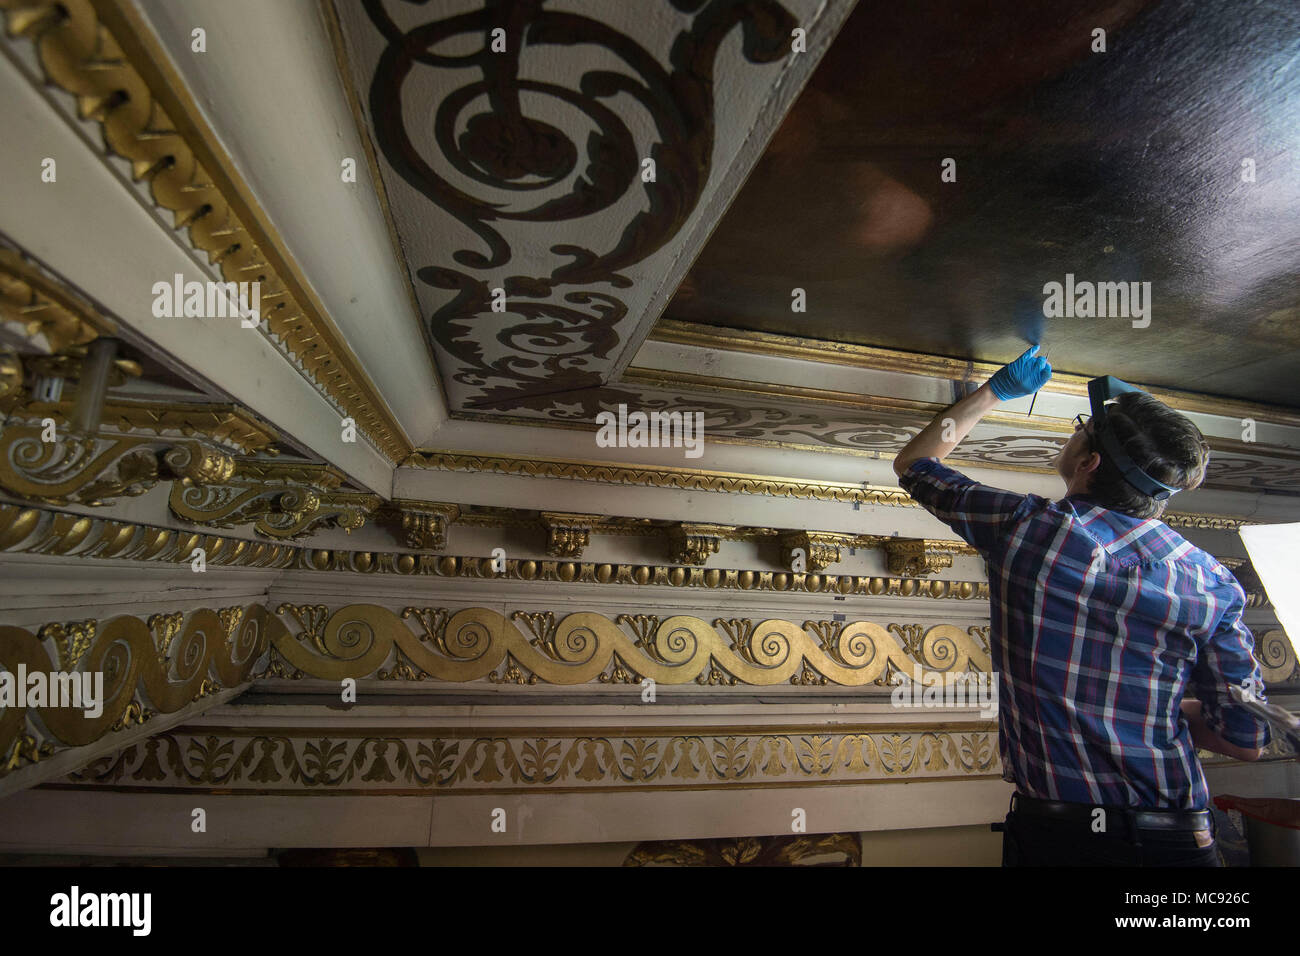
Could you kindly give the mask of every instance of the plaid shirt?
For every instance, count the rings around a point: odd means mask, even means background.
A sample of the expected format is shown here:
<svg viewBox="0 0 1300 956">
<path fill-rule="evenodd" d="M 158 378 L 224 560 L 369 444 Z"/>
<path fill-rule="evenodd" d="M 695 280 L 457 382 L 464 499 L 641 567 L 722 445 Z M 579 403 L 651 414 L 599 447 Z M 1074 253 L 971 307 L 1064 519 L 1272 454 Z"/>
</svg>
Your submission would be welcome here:
<svg viewBox="0 0 1300 956">
<path fill-rule="evenodd" d="M 1156 519 L 1144 520 L 1100 507 L 1078 494 L 1056 502 L 981 485 L 930 457 L 914 462 L 899 479 L 903 489 L 987 558 L 991 603 L 991 658 L 999 679 L 1000 749 L 1005 775 L 1025 796 L 1106 806 L 1196 810 L 1208 807 L 1208 790 L 1180 704 L 1189 683 L 1202 702 L 1206 725 L 1231 743 L 1246 749 L 1268 744 L 1269 728 L 1235 703 L 1227 687 L 1254 679 L 1257 698 L 1264 699 L 1261 667 L 1254 657 L 1254 639 L 1242 620 L 1245 597 L 1240 585 L 1220 563 Z"/>
</svg>

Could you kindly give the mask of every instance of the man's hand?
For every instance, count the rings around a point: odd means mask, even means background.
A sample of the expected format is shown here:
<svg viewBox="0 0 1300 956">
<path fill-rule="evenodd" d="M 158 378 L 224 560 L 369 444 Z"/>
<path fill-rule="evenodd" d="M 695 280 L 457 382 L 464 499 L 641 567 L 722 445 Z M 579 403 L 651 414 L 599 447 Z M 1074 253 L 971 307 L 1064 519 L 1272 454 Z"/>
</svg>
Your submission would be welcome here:
<svg viewBox="0 0 1300 956">
<path fill-rule="evenodd" d="M 1231 744 L 1209 728 L 1202 713 L 1203 705 L 1201 701 L 1185 699 L 1181 703 L 1181 711 L 1188 723 L 1194 745 L 1199 749 L 1208 750 L 1243 761 L 1258 761 L 1262 751 L 1257 748 L 1247 749 Z"/>
<path fill-rule="evenodd" d="M 1004 401 L 1033 394 L 1046 385 L 1052 376 L 1052 368 L 1046 360 L 1038 355 L 1038 346 L 1034 345 L 1015 360 L 1002 368 L 987 382 L 999 399 Z"/>
<path fill-rule="evenodd" d="M 901 476 L 914 461 L 929 457 L 941 459 L 951 452 L 989 410 L 1001 401 L 1030 394 L 1044 386 L 1051 377 L 1052 369 L 1045 359 L 1037 356 L 1037 346 L 1033 346 L 1014 361 L 1001 369 L 983 386 L 940 413 L 898 453 L 893 464 L 895 473 Z"/>
</svg>

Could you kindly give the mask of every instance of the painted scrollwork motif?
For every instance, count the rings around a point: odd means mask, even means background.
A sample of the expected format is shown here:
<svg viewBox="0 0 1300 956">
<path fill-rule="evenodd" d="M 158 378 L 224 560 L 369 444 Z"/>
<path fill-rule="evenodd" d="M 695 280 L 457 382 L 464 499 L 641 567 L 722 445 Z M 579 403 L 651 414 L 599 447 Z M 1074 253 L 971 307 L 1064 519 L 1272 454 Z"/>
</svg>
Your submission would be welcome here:
<svg viewBox="0 0 1300 956">
<path fill-rule="evenodd" d="M 681 22 L 663 64 L 657 54 L 614 25 L 568 10 L 546 8 L 545 0 L 490 3 L 462 14 L 420 21 L 420 5 L 396 0 L 364 0 L 365 13 L 385 44 L 369 78 L 369 109 L 379 150 L 400 179 L 464 225 L 483 245 L 454 251 L 450 263 L 429 263 L 415 271 L 423 283 L 455 294 L 430 317 L 430 336 L 456 363 L 446 377 L 480 392 L 470 404 L 501 404 L 539 392 L 599 386 L 628 309 L 615 290 L 632 286 L 623 271 L 660 249 L 677 234 L 697 206 L 711 173 L 714 149 L 714 61 L 725 39 L 739 28 L 743 57 L 750 63 L 773 63 L 787 55 L 795 18 L 775 0 L 672 0 L 654 14 Z M 527 225 L 585 221 L 580 234 L 609 236 L 603 247 L 560 242 L 549 245 L 550 262 L 530 262 L 512 275 L 502 272 L 519 257 L 511 238 L 535 234 Z M 575 77 L 556 69 L 557 52 L 579 48 L 594 66 Z M 509 298 L 509 313 L 494 315 L 487 273 Z M 653 161 L 654 178 L 642 181 L 643 159 Z M 490 355 L 479 343 L 486 337 L 496 338 Z M 566 55 L 566 65 L 583 61 Z"/>
<path fill-rule="evenodd" d="M 233 460 L 222 451 L 197 440 L 178 440 L 102 432 L 92 435 L 60 434 L 53 441 L 45 441 L 44 427 L 14 418 L 0 431 L 0 487 L 12 493 L 40 501 L 58 503 L 71 501 L 94 506 L 116 498 L 142 495 L 164 479 L 196 483 L 228 477 L 233 469 Z"/>
</svg>

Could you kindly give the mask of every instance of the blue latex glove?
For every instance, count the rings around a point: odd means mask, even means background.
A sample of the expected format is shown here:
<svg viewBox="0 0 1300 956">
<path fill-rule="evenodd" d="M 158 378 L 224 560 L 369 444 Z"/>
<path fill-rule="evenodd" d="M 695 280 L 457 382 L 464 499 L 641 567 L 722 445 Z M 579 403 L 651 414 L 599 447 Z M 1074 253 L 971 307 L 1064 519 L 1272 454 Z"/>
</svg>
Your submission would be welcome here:
<svg viewBox="0 0 1300 956">
<path fill-rule="evenodd" d="M 1052 368 L 1046 359 L 1037 356 L 1038 346 L 1034 345 L 1015 360 L 997 371 L 989 381 L 990 386 L 999 399 L 1004 401 L 1033 394 L 1044 386 L 1052 378 Z"/>
</svg>

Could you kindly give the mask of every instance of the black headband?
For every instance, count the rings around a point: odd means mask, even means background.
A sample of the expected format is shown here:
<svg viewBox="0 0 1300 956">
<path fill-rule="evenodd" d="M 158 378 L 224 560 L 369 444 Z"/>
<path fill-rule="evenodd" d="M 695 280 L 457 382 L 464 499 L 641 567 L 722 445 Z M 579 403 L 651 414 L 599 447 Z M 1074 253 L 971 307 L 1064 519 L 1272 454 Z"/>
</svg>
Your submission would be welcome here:
<svg viewBox="0 0 1300 956">
<path fill-rule="evenodd" d="M 1157 500 L 1164 501 L 1181 490 L 1163 483 L 1143 471 L 1124 450 L 1115 436 L 1106 412 L 1105 403 L 1117 395 L 1124 393 L 1142 393 L 1142 391 L 1112 376 L 1103 376 L 1089 381 L 1088 388 L 1094 426 L 1093 432 L 1099 440 L 1101 452 L 1115 465 L 1126 482 L 1144 494 Z"/>
</svg>

